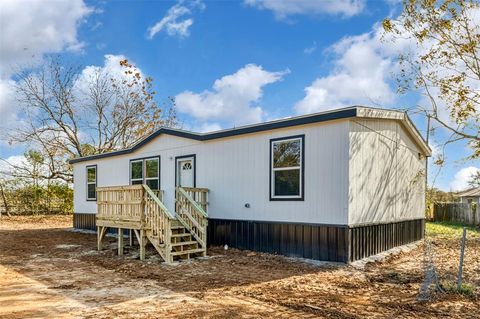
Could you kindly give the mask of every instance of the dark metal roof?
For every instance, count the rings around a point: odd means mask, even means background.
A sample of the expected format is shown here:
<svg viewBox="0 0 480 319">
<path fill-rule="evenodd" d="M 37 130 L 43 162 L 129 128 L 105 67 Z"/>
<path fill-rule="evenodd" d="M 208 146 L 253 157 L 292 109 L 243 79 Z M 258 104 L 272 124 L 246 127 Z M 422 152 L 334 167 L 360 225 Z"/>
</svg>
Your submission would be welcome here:
<svg viewBox="0 0 480 319">
<path fill-rule="evenodd" d="M 208 133 L 201 133 L 169 128 L 161 128 L 151 134 L 131 147 L 126 149 L 100 154 L 83 157 L 75 158 L 69 161 L 70 164 L 97 159 L 127 154 L 131 153 L 140 148 L 162 134 L 166 134 L 201 141 L 216 139 L 233 136 L 270 130 L 300 125 L 346 118 L 355 117 L 357 113 L 357 106 L 348 108 L 301 116 L 278 120 L 257 124 L 245 126 Z"/>
<path fill-rule="evenodd" d="M 360 106 L 353 106 L 347 108 L 339 109 L 306 115 L 277 120 L 235 128 L 222 130 L 208 133 L 200 133 L 170 128 L 161 128 L 151 134 L 131 147 L 126 149 L 100 154 L 83 157 L 75 158 L 69 161 L 69 164 L 121 155 L 132 153 L 162 134 L 172 135 L 199 141 L 204 141 L 234 136 L 283 128 L 314 123 L 349 118 L 357 117 L 357 109 L 367 109 L 390 112 L 397 112 L 399 111 L 377 109 Z M 420 139 L 419 143 L 424 146 L 428 153 L 429 149 L 425 142 L 419 133 L 418 134 Z M 406 121 L 412 122 L 406 116 Z M 416 130 L 415 126 L 412 124 L 413 129 Z"/>
</svg>

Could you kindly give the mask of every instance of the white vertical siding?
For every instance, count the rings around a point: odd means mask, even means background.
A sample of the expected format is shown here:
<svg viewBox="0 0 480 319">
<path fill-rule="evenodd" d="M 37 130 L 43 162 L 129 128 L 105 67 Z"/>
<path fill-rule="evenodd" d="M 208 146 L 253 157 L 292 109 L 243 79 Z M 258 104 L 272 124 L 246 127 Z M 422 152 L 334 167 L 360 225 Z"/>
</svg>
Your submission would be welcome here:
<svg viewBox="0 0 480 319">
<path fill-rule="evenodd" d="M 129 176 L 130 170 L 129 165 L 130 159 L 142 158 L 153 156 L 161 156 L 161 177 L 160 182 L 162 190 L 164 183 L 168 183 L 172 178 L 174 184 L 174 166 L 168 167 L 169 164 L 174 162 L 165 158 L 165 153 L 190 147 L 200 143 L 196 141 L 172 136 L 168 136 L 168 138 L 158 137 L 155 141 L 144 146 L 140 152 L 136 152 L 131 154 L 111 157 L 78 163 L 74 164 L 74 211 L 78 213 L 96 213 L 96 202 L 86 200 L 86 167 L 90 165 L 97 165 L 97 186 L 114 186 L 129 185 L 130 181 Z M 164 170 L 163 165 L 167 165 Z"/>
<path fill-rule="evenodd" d="M 418 158 L 421 152 L 398 120 L 364 119 L 357 118 L 350 121 L 350 128 L 349 221 L 349 225 L 380 222 L 388 222 L 419 218 L 423 218 L 425 210 L 424 190 L 425 186 L 425 157 Z"/>
<path fill-rule="evenodd" d="M 478 197 L 473 196 L 471 197 L 460 197 L 460 202 L 463 203 L 469 203 L 469 200 L 474 203 L 478 203 L 480 202 L 479 200 L 480 198 Z"/>
<path fill-rule="evenodd" d="M 161 155 L 161 189 L 165 191 L 165 203 L 170 210 L 174 209 L 175 157 L 185 155 L 196 154 L 196 186 L 209 188 L 209 216 L 213 218 L 270 221 L 336 224 L 346 225 L 348 221 L 349 121 L 341 120 L 274 130 L 202 142 L 163 134 L 134 153 L 130 154 L 74 164 L 75 184 L 75 213 L 92 213 L 96 211 L 95 202 L 86 202 L 85 197 L 85 166 L 94 164 L 98 165 L 98 186 L 125 185 L 129 184 L 129 159 Z M 270 138 L 284 137 L 305 134 L 305 201 L 269 201 Z M 250 203 L 250 208 L 245 208 L 245 203 Z"/>
</svg>

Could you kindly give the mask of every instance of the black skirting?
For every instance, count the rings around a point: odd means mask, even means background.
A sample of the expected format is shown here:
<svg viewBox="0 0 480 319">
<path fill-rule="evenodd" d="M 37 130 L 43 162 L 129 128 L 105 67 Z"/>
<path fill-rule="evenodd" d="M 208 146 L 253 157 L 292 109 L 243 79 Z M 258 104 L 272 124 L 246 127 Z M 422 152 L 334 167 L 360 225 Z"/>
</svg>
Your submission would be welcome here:
<svg viewBox="0 0 480 319">
<path fill-rule="evenodd" d="M 380 253 L 392 248 L 420 240 L 424 238 L 425 220 L 420 219 L 390 223 L 375 224 L 355 226 L 319 224 L 291 223 L 256 221 L 216 219 L 208 219 L 207 238 L 208 246 L 225 245 L 240 249 L 256 251 L 317 260 L 340 262 L 347 263 Z M 96 214 L 90 214 L 74 213 L 73 220 L 74 228 L 96 230 L 95 220 Z"/>
<path fill-rule="evenodd" d="M 73 227 L 77 229 L 96 230 L 96 214 L 78 213 L 74 213 L 73 216 Z"/>
<path fill-rule="evenodd" d="M 349 260 L 352 261 L 358 260 L 390 249 L 395 247 L 400 246 L 420 240 L 424 238 L 425 224 L 425 219 L 418 219 L 392 223 L 375 224 L 363 226 L 354 226 L 349 229 L 349 244 L 350 248 L 349 255 Z"/>
<path fill-rule="evenodd" d="M 401 245 L 417 241 L 423 238 L 425 225 L 423 219 L 381 224 L 375 224 L 351 227 L 344 225 L 331 225 L 253 221 L 216 219 L 209 219 L 207 240 L 209 245 L 226 245 L 237 248 L 263 252 L 279 254 L 287 256 L 346 263 L 361 259 Z"/>
</svg>

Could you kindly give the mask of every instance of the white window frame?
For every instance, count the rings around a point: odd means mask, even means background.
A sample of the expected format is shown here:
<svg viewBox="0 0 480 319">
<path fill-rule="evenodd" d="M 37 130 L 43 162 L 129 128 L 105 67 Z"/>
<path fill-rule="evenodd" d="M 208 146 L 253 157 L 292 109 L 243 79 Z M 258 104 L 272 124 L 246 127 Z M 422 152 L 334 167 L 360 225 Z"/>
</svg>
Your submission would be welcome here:
<svg viewBox="0 0 480 319">
<path fill-rule="evenodd" d="M 304 172 L 303 174 L 304 166 L 304 135 L 297 136 L 281 138 L 277 138 L 270 140 L 270 152 L 271 156 L 270 163 L 270 200 L 304 200 Z M 288 142 L 291 141 L 299 141 L 300 145 L 300 166 L 283 167 L 275 168 L 274 165 L 274 148 L 275 144 Z M 299 170 L 299 195 L 275 195 L 275 171 L 284 171 L 286 170 Z"/>
<path fill-rule="evenodd" d="M 86 166 L 86 200 L 89 201 L 96 201 L 97 199 L 96 192 L 97 184 L 98 170 L 97 165 L 88 165 L 90 166 Z M 95 171 L 95 180 L 92 182 L 89 181 L 88 176 L 88 170 L 93 168 Z M 95 197 L 89 197 L 89 185 L 95 185 Z"/>
</svg>

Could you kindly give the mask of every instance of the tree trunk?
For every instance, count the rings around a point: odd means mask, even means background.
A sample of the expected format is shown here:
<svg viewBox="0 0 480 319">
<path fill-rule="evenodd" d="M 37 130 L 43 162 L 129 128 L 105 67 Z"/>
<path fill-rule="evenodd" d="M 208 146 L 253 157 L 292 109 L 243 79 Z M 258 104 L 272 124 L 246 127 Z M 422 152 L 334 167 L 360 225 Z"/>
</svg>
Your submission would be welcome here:
<svg viewBox="0 0 480 319">
<path fill-rule="evenodd" d="M 0 194 L 2 198 L 4 207 L 5 207 L 5 212 L 7 215 L 7 216 L 11 217 L 10 213 L 9 212 L 9 207 L 7 199 L 5 192 L 5 191 L 2 185 L 0 183 Z M 0 212 L 0 218 L 1 216 L 1 210 Z"/>
</svg>

